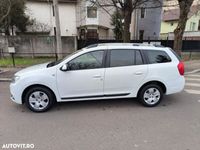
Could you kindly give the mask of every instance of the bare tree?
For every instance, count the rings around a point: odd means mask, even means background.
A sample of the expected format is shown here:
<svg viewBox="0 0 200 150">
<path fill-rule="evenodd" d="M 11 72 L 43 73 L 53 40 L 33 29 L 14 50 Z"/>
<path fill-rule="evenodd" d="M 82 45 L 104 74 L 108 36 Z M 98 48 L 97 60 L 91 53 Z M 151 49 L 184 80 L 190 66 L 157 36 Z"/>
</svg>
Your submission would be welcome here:
<svg viewBox="0 0 200 150">
<path fill-rule="evenodd" d="M 0 3 L 0 23 L 9 15 L 11 8 L 11 1 L 9 0 L 1 0 Z"/>
<path fill-rule="evenodd" d="M 89 1 L 95 5 L 96 5 L 102 8 L 108 13 L 110 12 L 105 8 L 110 7 L 114 7 L 116 10 L 117 11 L 121 12 L 123 20 L 124 20 L 123 37 L 123 42 L 130 42 L 130 26 L 132 17 L 131 17 L 134 10 L 142 8 L 155 8 L 162 7 L 162 0 L 87 0 Z M 148 6 L 151 2 L 153 5 Z"/>
<path fill-rule="evenodd" d="M 49 24 L 45 23 L 42 23 L 38 21 L 34 18 L 34 19 L 31 20 L 31 24 L 27 27 L 27 30 L 30 32 L 50 32 L 51 28 L 50 28 Z"/>
<path fill-rule="evenodd" d="M 178 0 L 180 10 L 180 14 L 177 28 L 174 31 L 174 49 L 180 56 L 181 54 L 182 44 L 182 40 L 183 36 L 187 21 L 189 12 L 190 12 L 190 9 L 194 1 L 195 0 Z"/>
</svg>

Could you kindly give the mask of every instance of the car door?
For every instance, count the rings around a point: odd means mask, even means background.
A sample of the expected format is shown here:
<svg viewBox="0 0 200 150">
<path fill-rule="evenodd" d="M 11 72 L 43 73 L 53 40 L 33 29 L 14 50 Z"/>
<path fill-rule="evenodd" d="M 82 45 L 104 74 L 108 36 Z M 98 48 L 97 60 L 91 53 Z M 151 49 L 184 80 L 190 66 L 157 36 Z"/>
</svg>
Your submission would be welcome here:
<svg viewBox="0 0 200 150">
<path fill-rule="evenodd" d="M 77 57 L 67 63 L 68 69 L 67 71 L 63 71 L 59 70 L 57 72 L 57 84 L 58 90 L 62 100 L 81 98 L 87 98 L 103 96 L 103 83 L 105 70 L 104 65 L 104 50 L 100 50 L 96 51 L 88 52 Z"/>
<path fill-rule="evenodd" d="M 139 50 L 125 49 L 116 49 L 114 50 L 109 50 L 109 64 L 105 71 L 104 92 L 105 95 L 114 95 L 119 96 L 128 95 L 136 90 L 142 81 L 145 77 L 147 73 L 147 65 L 144 64 L 143 61 L 141 54 Z"/>
</svg>

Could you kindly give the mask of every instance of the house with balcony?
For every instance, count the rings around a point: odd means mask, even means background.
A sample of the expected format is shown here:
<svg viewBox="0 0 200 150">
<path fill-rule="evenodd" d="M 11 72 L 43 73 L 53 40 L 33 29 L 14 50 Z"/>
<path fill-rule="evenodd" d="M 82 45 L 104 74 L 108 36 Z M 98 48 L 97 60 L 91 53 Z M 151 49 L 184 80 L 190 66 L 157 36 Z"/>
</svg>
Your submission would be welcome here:
<svg viewBox="0 0 200 150">
<path fill-rule="evenodd" d="M 60 21 L 61 35 L 64 36 L 78 36 L 78 37 L 83 39 L 88 38 L 86 39 L 91 38 L 106 39 L 114 36 L 112 31 L 112 27 L 110 24 L 110 18 L 109 14 L 105 13 L 103 9 L 102 8 L 98 8 L 88 1 L 84 0 L 58 0 L 59 4 L 58 5 L 59 9 Z M 42 34 L 55 35 L 55 15 L 52 0 L 27 0 L 26 5 L 27 9 L 26 10 L 26 14 L 30 16 L 31 19 L 34 19 L 35 23 L 34 25 L 28 28 L 28 33 L 34 32 L 35 33 Z"/>
<path fill-rule="evenodd" d="M 58 0 L 59 4 L 58 3 L 60 19 L 61 36 L 76 36 L 80 39 L 114 39 L 113 27 L 111 24 L 111 18 L 110 14 L 114 13 L 115 9 L 114 7 L 106 8 L 108 12 L 105 12 L 105 8 L 99 7 L 95 5 L 87 0 Z M 131 39 L 148 39 L 149 37 L 152 39 L 158 39 L 160 31 L 161 15 L 161 8 L 149 9 L 145 8 L 151 6 L 156 5 L 152 3 L 147 2 L 138 9 L 135 10 L 132 15 L 132 21 L 130 29 L 131 33 Z M 30 18 L 35 20 L 35 25 L 28 28 L 28 33 L 35 33 L 49 35 L 54 36 L 56 31 L 55 28 L 55 15 L 52 0 L 27 0 L 26 3 L 27 11 L 26 9 L 26 14 L 30 16 Z"/>
<path fill-rule="evenodd" d="M 98 7 L 92 3 L 88 1 L 84 0 L 78 0 L 76 8 L 77 29 L 77 31 L 79 39 L 91 39 L 89 38 L 96 39 L 109 39 L 114 37 L 114 35 L 112 29 L 113 28 L 110 24 L 111 21 L 109 20 L 111 19 L 109 14 L 104 11 L 101 7 Z M 109 12 L 111 15 L 114 11 L 114 9 L 109 10 Z"/>
<path fill-rule="evenodd" d="M 164 38 L 173 39 L 173 33 L 176 28 L 177 27 L 179 18 L 180 12 L 178 8 L 174 8 L 176 9 L 164 10 L 162 16 L 161 29 L 160 36 Z M 184 37 L 187 38 L 200 38 L 200 9 L 199 11 L 200 6 L 198 5 L 193 5 L 191 8 L 189 15 L 188 13 L 188 18 L 185 29 Z"/>
</svg>

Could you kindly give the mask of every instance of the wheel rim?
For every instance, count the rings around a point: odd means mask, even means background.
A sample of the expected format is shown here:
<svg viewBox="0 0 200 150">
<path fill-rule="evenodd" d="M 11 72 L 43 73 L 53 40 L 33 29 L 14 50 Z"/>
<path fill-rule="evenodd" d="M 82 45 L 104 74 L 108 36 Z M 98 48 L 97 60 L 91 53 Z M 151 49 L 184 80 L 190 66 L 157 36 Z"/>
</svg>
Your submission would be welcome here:
<svg viewBox="0 0 200 150">
<path fill-rule="evenodd" d="M 154 105 L 155 104 L 159 101 L 161 96 L 160 91 L 156 88 L 150 88 L 146 90 L 144 94 L 144 97 L 143 98 L 146 103 L 150 105 Z"/>
<path fill-rule="evenodd" d="M 41 91 L 36 91 L 32 93 L 31 93 L 29 97 L 29 102 L 32 108 L 34 108 L 36 110 L 41 110 L 45 109 L 48 105 L 49 103 L 49 99 L 46 93 L 45 93 Z"/>
</svg>

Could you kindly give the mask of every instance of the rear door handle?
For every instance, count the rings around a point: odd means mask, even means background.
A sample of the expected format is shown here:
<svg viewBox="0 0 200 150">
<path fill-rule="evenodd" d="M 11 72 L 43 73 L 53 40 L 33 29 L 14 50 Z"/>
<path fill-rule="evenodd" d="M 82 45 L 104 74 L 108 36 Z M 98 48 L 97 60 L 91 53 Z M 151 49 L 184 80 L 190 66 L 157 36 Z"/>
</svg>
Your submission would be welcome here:
<svg viewBox="0 0 200 150">
<path fill-rule="evenodd" d="M 135 72 L 135 75 L 142 75 L 144 73 L 142 72 Z"/>
</svg>

